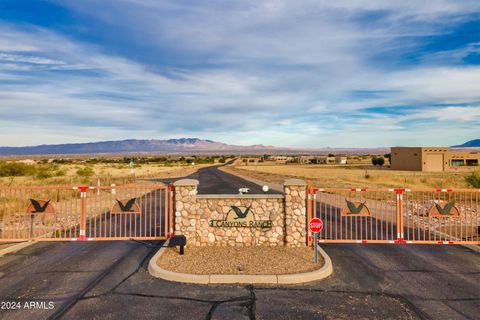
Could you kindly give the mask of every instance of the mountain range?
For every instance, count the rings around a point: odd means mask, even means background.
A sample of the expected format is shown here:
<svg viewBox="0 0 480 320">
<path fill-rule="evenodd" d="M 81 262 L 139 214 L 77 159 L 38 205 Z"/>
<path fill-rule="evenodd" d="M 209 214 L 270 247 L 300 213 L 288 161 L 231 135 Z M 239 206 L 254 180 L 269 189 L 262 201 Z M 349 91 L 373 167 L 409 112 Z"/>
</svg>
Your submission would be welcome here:
<svg viewBox="0 0 480 320">
<path fill-rule="evenodd" d="M 210 140 L 195 138 L 181 138 L 177 139 L 157 140 L 159 139 L 144 140 L 131 139 L 118 141 L 108 141 L 85 143 L 62 144 L 29 146 L 19 147 L 0 147 L 0 156 L 41 155 L 67 155 L 82 154 L 87 155 L 98 154 L 145 153 L 202 153 L 223 154 L 227 153 L 246 154 L 257 154 L 268 153 L 277 154 L 281 153 L 286 154 L 312 154 L 310 153 L 323 154 L 333 153 L 342 154 L 383 154 L 391 152 L 389 148 L 280 148 L 271 146 L 259 145 L 242 146 L 236 145 L 231 145 Z M 480 147 L 480 139 L 475 139 L 467 142 L 461 145 L 451 146 L 455 148 L 461 148 Z"/>
<path fill-rule="evenodd" d="M 15 155 L 56 155 L 79 154 L 104 154 L 127 153 L 177 153 L 200 152 L 229 152 L 262 151 L 275 150 L 275 147 L 261 145 L 241 146 L 227 144 L 210 140 L 206 140 L 195 138 L 181 138 L 179 139 L 157 140 L 156 139 L 148 140 L 140 140 L 132 139 L 117 141 L 108 141 L 84 143 L 45 145 L 18 147 L 0 147 L 0 155 L 4 156 Z"/>
<path fill-rule="evenodd" d="M 464 144 L 453 146 L 455 148 L 472 148 L 480 147 L 480 139 L 475 139 L 465 142 Z"/>
</svg>

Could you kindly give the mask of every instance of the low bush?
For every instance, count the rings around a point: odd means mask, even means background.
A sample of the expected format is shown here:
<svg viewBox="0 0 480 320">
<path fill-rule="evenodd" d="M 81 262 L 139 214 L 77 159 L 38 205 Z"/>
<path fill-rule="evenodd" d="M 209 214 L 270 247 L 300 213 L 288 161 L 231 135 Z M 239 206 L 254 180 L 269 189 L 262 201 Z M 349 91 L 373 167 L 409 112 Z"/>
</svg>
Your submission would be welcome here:
<svg viewBox="0 0 480 320">
<path fill-rule="evenodd" d="M 476 172 L 474 172 L 470 175 L 465 177 L 466 181 L 473 187 L 476 188 L 480 188 L 480 172 L 478 171 Z"/>
<path fill-rule="evenodd" d="M 83 178 L 88 178 L 94 175 L 95 172 L 94 171 L 91 167 L 85 167 L 78 169 L 76 172 L 77 175 Z"/>
<path fill-rule="evenodd" d="M 377 165 L 379 166 L 383 166 L 385 162 L 385 159 L 383 157 L 379 157 L 373 156 L 371 160 L 373 165 L 377 166 Z"/>
<path fill-rule="evenodd" d="M 0 163 L 0 177 L 4 177 L 25 176 L 30 176 L 35 174 L 35 167 L 31 165 L 29 165 L 22 163 L 16 163 L 14 162 L 10 163 L 2 162 L 4 163 Z"/>
</svg>

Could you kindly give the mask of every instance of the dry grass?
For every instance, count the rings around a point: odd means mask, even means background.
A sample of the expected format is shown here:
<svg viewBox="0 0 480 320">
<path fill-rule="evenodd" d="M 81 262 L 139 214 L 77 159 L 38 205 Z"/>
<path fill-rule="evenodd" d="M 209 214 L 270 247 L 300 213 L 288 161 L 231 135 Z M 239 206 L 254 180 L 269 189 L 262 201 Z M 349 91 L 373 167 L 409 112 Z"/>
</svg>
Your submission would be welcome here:
<svg viewBox="0 0 480 320">
<path fill-rule="evenodd" d="M 401 187 L 410 188 L 471 188 L 464 178 L 471 173 L 463 172 L 419 172 L 391 170 L 387 168 L 377 168 L 365 166 L 345 165 L 282 165 L 258 166 L 251 165 L 245 166 L 228 167 L 232 172 L 269 182 L 280 183 L 287 178 L 298 178 L 311 181 L 316 187 L 333 188 L 349 188 L 353 187 L 372 188 Z"/>
<path fill-rule="evenodd" d="M 92 165 L 70 164 L 58 165 L 58 170 L 64 172 L 63 176 L 52 177 L 44 179 L 40 179 L 33 176 L 9 177 L 0 178 L 0 187 L 11 186 L 31 186 L 54 185 L 69 185 L 84 184 L 97 185 L 98 179 L 100 179 L 101 185 L 109 185 L 112 183 L 119 185 L 133 182 L 130 173 L 130 168 L 128 164 L 98 164 Z M 172 178 L 186 176 L 192 174 L 201 168 L 210 165 L 195 165 L 173 166 L 167 166 L 159 164 L 143 164 L 135 168 L 135 175 L 137 180 L 141 179 L 158 178 Z M 82 177 L 77 174 L 77 170 L 87 167 L 93 168 L 94 175 L 90 177 Z"/>
<path fill-rule="evenodd" d="M 177 249 L 172 248 L 168 248 L 157 263 L 162 268 L 176 272 L 194 274 L 288 274 L 312 271 L 321 267 L 324 263 L 321 256 L 319 254 L 319 262 L 316 266 L 313 262 L 313 247 L 296 248 L 280 247 L 256 246 L 258 247 L 187 247 L 183 256 L 179 255 Z"/>
</svg>

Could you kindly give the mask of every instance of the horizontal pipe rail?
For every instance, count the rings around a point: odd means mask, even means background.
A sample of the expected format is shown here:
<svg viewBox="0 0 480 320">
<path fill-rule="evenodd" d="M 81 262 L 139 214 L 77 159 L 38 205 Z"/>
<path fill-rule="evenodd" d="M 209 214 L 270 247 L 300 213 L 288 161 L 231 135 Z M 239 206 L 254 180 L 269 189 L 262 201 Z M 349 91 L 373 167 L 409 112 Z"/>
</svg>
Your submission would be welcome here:
<svg viewBox="0 0 480 320">
<path fill-rule="evenodd" d="M 38 241 L 106 240 L 127 240 L 131 239 L 146 240 L 163 240 L 169 238 L 169 233 L 173 228 L 173 186 L 169 185 L 141 185 L 103 186 L 99 187 L 85 186 L 59 186 L 0 188 L 0 242 L 25 241 L 33 240 Z"/>
<path fill-rule="evenodd" d="M 480 222 L 479 216 L 480 206 L 480 189 L 460 189 L 446 188 L 424 189 L 392 188 L 320 188 L 308 183 L 307 190 L 307 219 L 318 218 L 323 220 L 323 228 L 319 237 L 319 242 L 328 243 L 364 243 L 427 244 L 479 244 Z M 310 233 L 307 239 L 308 244 L 312 243 L 312 236 Z"/>
</svg>

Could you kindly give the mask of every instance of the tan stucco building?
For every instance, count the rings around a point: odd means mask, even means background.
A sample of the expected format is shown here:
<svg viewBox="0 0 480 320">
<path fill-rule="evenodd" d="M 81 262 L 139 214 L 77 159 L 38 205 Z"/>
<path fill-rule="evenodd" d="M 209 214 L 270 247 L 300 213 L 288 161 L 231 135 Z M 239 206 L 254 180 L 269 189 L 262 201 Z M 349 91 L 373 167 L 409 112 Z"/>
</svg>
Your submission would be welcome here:
<svg viewBox="0 0 480 320">
<path fill-rule="evenodd" d="M 478 168 L 480 160 L 480 152 L 474 151 L 453 150 L 446 147 L 391 147 L 391 169 L 398 170 L 425 171 L 433 172 L 470 170 Z"/>
</svg>

